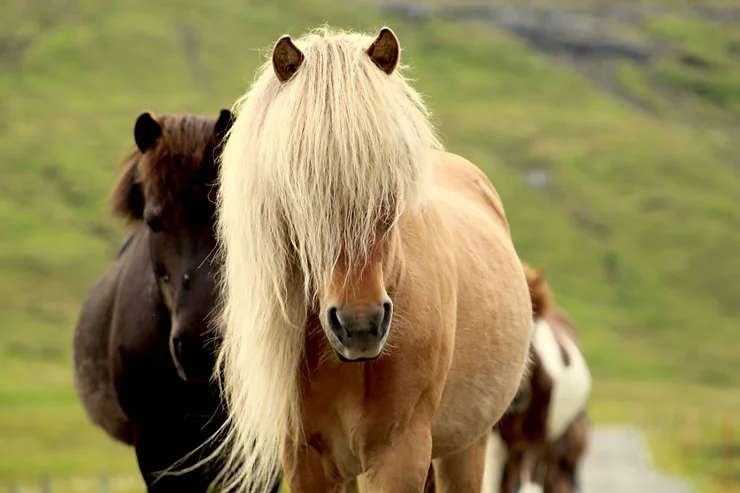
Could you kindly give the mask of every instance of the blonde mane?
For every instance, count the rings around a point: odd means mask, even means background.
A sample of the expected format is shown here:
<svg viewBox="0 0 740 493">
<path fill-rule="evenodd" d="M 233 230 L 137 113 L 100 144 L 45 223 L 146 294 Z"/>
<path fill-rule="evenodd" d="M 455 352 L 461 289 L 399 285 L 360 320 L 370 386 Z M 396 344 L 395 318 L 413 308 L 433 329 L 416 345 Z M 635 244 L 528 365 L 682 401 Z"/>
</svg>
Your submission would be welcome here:
<svg viewBox="0 0 740 493">
<path fill-rule="evenodd" d="M 360 260 L 374 242 L 379 220 L 394 222 L 406 210 L 424 205 L 428 183 L 427 150 L 441 148 L 420 95 L 409 85 L 400 66 L 388 76 L 366 53 L 374 37 L 363 34 L 335 31 L 325 27 L 306 34 L 294 43 L 306 55 L 295 75 L 281 84 L 270 60 L 262 65 L 250 90 L 234 104 L 235 122 L 225 142 L 219 179 L 218 216 L 218 241 L 223 261 L 223 341 L 219 361 L 220 375 L 231 416 L 227 441 L 231 454 L 224 473 L 233 479 L 231 487 L 242 485 L 252 491 L 263 491 L 278 470 L 288 437 L 300 437 L 299 374 L 304 349 L 306 316 L 314 307 L 317 290 L 327 285 L 341 252 Z"/>
</svg>

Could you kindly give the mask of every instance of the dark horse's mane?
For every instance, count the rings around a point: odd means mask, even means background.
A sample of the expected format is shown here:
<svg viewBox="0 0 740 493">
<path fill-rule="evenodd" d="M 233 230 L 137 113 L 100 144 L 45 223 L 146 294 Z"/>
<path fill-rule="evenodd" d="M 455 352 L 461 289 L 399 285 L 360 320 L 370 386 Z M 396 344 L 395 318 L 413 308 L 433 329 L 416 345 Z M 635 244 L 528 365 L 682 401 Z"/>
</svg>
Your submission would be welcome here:
<svg viewBox="0 0 740 493">
<path fill-rule="evenodd" d="M 191 214 L 195 211 L 212 210 L 212 204 L 204 203 L 212 200 L 210 190 L 218 177 L 214 157 L 218 139 L 214 130 L 216 119 L 198 115 L 160 115 L 155 117 L 162 131 L 153 146 L 144 154 L 136 147 L 122 163 L 123 170 L 112 190 L 109 197 L 114 215 L 130 222 L 139 222 L 144 219 L 145 198 L 155 197 L 158 205 L 165 214 L 173 214 L 178 217 L 185 213 Z"/>
<path fill-rule="evenodd" d="M 545 277 L 544 268 L 535 269 L 525 264 L 525 272 L 526 278 L 530 292 L 532 302 L 533 314 L 535 318 L 540 318 L 549 315 L 555 307 L 553 296 Z"/>
</svg>

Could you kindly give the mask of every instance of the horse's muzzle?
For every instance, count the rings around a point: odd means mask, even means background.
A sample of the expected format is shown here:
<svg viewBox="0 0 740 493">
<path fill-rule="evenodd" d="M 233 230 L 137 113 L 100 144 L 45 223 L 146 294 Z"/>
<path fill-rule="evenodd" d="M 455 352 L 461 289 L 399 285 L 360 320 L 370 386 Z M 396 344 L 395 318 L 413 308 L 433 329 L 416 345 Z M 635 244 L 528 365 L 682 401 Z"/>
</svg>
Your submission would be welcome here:
<svg viewBox="0 0 740 493">
<path fill-rule="evenodd" d="M 174 336 L 170 338 L 170 350 L 174 365 L 180 378 L 187 382 L 206 382 L 211 378 L 215 364 L 215 360 L 214 356 L 200 337 Z"/>
<path fill-rule="evenodd" d="M 380 355 L 388 337 L 393 308 L 391 300 L 387 299 L 375 306 L 352 307 L 348 306 L 342 307 L 331 306 L 326 311 L 325 320 L 323 324 L 332 347 L 343 362 L 360 362 L 374 360 Z"/>
</svg>

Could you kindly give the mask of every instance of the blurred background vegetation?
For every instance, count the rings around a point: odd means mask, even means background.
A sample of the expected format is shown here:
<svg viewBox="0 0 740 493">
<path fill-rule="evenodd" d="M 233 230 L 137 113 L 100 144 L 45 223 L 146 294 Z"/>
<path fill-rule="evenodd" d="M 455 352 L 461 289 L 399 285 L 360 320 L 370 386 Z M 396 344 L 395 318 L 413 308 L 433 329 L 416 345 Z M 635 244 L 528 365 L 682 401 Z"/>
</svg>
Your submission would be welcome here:
<svg viewBox="0 0 740 493">
<path fill-rule="evenodd" d="M 740 7 L 735 2 L 638 1 L 480 1 L 475 8 L 452 0 L 383 3 L 321 0 L 178 0 L 24 0 L 0 5 L 0 397 L 0 491 L 14 482 L 34 482 L 47 473 L 76 492 L 103 470 L 141 492 L 133 451 L 111 442 L 85 419 L 71 386 L 71 333 L 82 298 L 114 254 L 126 230 L 109 216 L 106 196 L 132 143 L 133 123 L 141 111 L 206 113 L 215 117 L 245 91 L 262 56 L 284 32 L 294 36 L 323 23 L 354 29 L 375 29 L 387 23 L 397 32 L 419 88 L 425 95 L 449 149 L 470 159 L 486 171 L 503 198 L 521 258 L 545 267 L 558 302 L 572 314 L 596 378 L 591 412 L 596 422 L 631 421 L 645 430 L 661 467 L 689 477 L 701 492 L 740 491 L 739 444 L 731 441 L 740 403 L 740 152 Z M 729 450 L 723 460 L 716 459 L 719 446 Z"/>
</svg>

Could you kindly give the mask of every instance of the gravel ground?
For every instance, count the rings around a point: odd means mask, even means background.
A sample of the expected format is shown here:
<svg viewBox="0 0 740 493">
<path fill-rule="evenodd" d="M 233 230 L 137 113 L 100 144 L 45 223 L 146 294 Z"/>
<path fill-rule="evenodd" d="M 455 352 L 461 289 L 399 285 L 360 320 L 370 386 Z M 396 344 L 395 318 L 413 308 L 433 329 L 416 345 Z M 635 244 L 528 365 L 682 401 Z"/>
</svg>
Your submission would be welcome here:
<svg viewBox="0 0 740 493">
<path fill-rule="evenodd" d="M 643 438 L 635 429 L 625 426 L 599 426 L 593 430 L 588 454 L 581 471 L 582 493 L 694 493 L 693 489 L 685 482 L 660 473 L 653 468 L 649 450 Z"/>
</svg>

